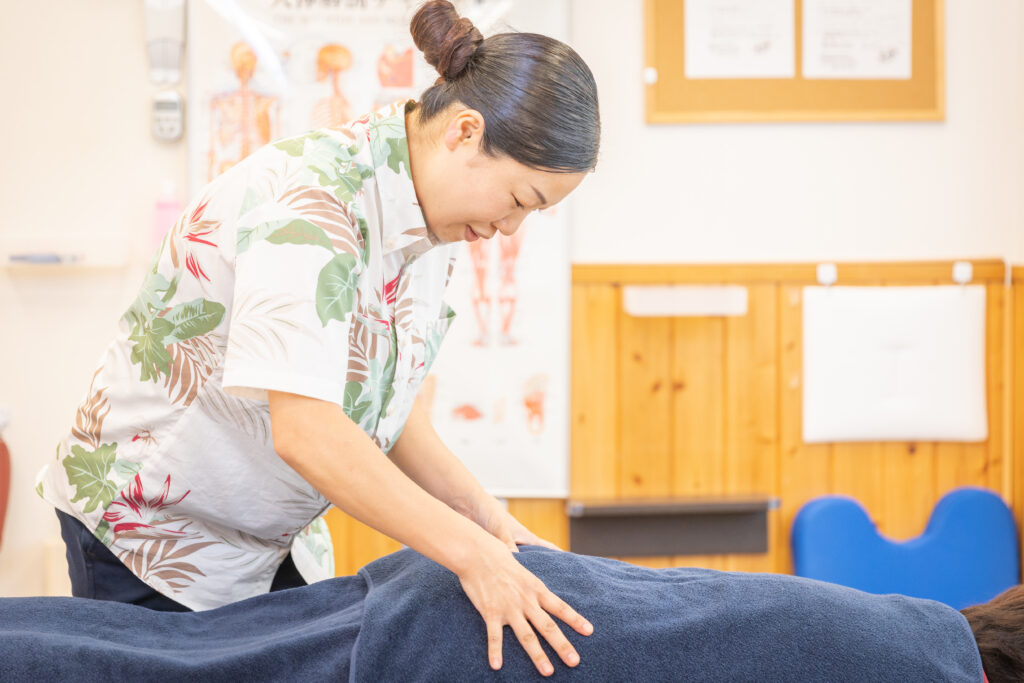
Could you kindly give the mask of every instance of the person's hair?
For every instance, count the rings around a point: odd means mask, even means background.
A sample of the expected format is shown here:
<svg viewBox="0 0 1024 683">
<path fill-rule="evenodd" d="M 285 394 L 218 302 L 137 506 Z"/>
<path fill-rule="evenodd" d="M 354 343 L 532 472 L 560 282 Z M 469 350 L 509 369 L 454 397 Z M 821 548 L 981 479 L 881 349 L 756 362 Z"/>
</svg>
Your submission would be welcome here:
<svg viewBox="0 0 1024 683">
<path fill-rule="evenodd" d="M 443 0 L 429 0 L 416 11 L 410 27 L 415 45 L 440 74 L 439 81 L 422 93 L 418 106 L 421 121 L 427 122 L 457 102 L 480 113 L 485 121 L 481 150 L 491 157 L 507 156 L 528 167 L 556 172 L 588 172 L 595 168 L 599 144 L 600 125 L 596 84 L 590 69 L 574 50 L 560 41 L 534 33 L 503 33 L 484 38 L 468 18 L 460 18 L 452 3 Z"/>
<path fill-rule="evenodd" d="M 1024 586 L 1019 585 L 1005 591 L 987 603 L 966 608 L 961 611 L 969 623 L 978 646 L 986 676 L 991 683 L 1012 683 L 1024 680 Z"/>
</svg>

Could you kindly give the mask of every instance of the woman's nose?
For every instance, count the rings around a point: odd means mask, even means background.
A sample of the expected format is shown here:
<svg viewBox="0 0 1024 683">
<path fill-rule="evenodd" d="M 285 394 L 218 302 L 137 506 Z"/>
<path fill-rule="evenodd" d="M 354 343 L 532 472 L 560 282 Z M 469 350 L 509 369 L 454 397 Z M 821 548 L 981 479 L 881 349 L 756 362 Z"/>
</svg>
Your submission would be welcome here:
<svg viewBox="0 0 1024 683">
<path fill-rule="evenodd" d="M 505 236 L 510 236 L 516 232 L 525 216 L 523 213 L 514 213 L 503 218 L 497 221 L 493 224 L 495 228 Z"/>
</svg>

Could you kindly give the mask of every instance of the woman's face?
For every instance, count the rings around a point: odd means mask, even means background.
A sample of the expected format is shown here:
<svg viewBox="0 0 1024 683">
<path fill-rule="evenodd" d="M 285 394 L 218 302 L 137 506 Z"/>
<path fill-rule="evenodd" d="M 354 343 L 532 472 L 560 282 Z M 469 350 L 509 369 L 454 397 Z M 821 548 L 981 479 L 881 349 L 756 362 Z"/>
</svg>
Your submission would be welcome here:
<svg viewBox="0 0 1024 683">
<path fill-rule="evenodd" d="M 499 233 L 511 236 L 530 212 L 557 204 L 580 184 L 586 173 L 555 173 L 530 168 L 507 157 L 491 158 L 480 151 L 484 122 L 480 114 L 472 110 L 463 110 L 449 115 L 447 122 L 418 132 L 409 119 L 416 116 L 416 111 L 407 116 L 407 126 L 413 126 L 410 130 L 410 154 L 413 183 L 429 229 L 440 242 L 471 241 L 481 238 L 489 239 Z"/>
</svg>

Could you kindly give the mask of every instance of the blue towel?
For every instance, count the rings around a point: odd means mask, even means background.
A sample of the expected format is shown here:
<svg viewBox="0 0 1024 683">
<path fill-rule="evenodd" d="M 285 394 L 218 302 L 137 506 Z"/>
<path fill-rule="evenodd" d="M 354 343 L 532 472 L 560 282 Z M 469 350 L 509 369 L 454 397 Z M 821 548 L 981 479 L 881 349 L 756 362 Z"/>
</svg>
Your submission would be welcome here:
<svg viewBox="0 0 1024 683">
<path fill-rule="evenodd" d="M 452 573 L 408 548 L 371 563 L 354 575 L 261 596 L 201 613 L 162 613 L 128 605 L 72 598 L 12 598 L 0 600 L 0 681 L 139 679 L 170 681 L 302 680 L 307 681 L 510 681 L 543 680 L 507 626 L 504 634 L 504 666 L 498 673 L 489 670 L 484 624 Z M 653 570 L 611 560 L 524 546 L 516 558 L 595 625 L 595 633 L 587 638 L 560 624 L 581 655 L 579 667 L 568 669 L 548 647 L 556 673 L 549 680 L 620 681 L 982 681 L 981 661 L 968 624 L 958 611 L 940 603 L 894 595 L 882 596 L 792 576 L 722 572 L 688 568 Z"/>
</svg>

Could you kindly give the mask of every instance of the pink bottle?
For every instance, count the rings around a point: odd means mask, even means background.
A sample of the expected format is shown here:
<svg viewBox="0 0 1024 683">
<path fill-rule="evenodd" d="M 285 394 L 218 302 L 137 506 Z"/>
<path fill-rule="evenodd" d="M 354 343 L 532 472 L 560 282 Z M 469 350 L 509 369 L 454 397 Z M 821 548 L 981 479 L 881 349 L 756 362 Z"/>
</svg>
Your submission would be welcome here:
<svg viewBox="0 0 1024 683">
<path fill-rule="evenodd" d="M 166 178 L 161 185 L 161 194 L 155 203 L 153 238 L 153 249 L 159 249 L 167 232 L 174 226 L 182 211 L 182 206 L 176 194 L 174 182 Z"/>
</svg>

